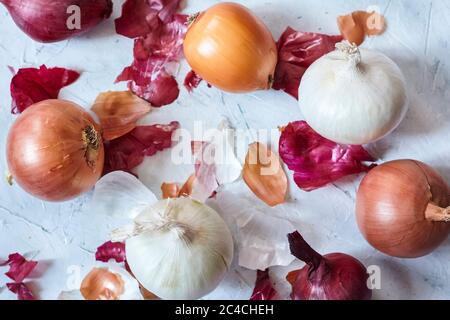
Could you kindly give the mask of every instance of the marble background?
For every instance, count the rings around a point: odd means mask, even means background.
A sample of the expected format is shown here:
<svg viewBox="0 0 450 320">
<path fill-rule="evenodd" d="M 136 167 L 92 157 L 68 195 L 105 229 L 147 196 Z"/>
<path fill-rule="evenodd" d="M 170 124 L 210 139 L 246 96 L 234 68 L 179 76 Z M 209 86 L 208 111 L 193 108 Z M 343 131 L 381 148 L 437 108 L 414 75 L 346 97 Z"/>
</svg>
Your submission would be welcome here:
<svg viewBox="0 0 450 320">
<path fill-rule="evenodd" d="M 449 58 L 450 2 L 443 0 L 424 1 L 326 0 L 315 1 L 297 0 L 238 0 L 262 17 L 277 39 L 287 25 L 299 30 L 334 34 L 338 32 L 335 18 L 339 15 L 376 5 L 386 16 L 389 26 L 387 32 L 381 37 L 368 40 L 363 46 L 382 51 L 396 61 L 406 75 L 410 99 L 410 109 L 404 121 L 392 135 L 368 147 L 382 161 L 403 158 L 414 158 L 431 164 L 450 182 L 450 107 L 450 67 Z M 55 299 L 60 291 L 70 286 L 75 270 L 85 273 L 95 264 L 94 254 L 96 247 L 105 241 L 115 222 L 87 210 L 91 193 L 69 202 L 56 204 L 39 201 L 26 194 L 16 184 L 11 188 L 2 177 L 0 181 L 0 258 L 6 258 L 10 252 L 23 252 L 40 262 L 31 279 L 31 286 L 39 299 Z M 354 216 L 355 194 L 360 178 L 352 177 L 311 193 L 304 193 L 296 187 L 290 174 L 290 196 L 285 208 L 291 221 L 301 230 L 304 236 L 319 252 L 326 253 L 338 251 L 356 256 L 366 265 L 379 265 L 381 272 L 381 288 L 374 291 L 374 299 L 450 299 L 450 239 L 430 256 L 413 260 L 394 259 L 377 252 L 367 244 L 358 231 Z M 73 85 L 63 90 L 61 96 L 89 108 L 99 92 L 126 89 L 124 84 L 114 85 L 113 81 L 123 68 L 131 62 L 133 41 L 115 34 L 113 19 L 119 16 L 122 0 L 114 1 L 115 9 L 113 17 L 85 36 L 54 44 L 41 44 L 33 41 L 16 28 L 5 8 L 0 9 L 0 176 L 7 170 L 4 150 L 8 131 L 15 118 L 10 112 L 10 100 L 9 87 L 11 74 L 7 67 L 37 67 L 42 64 L 72 68 L 82 72 L 81 78 Z M 296 101 L 282 92 L 259 92 L 243 95 L 232 95 L 202 86 L 191 95 L 183 88 L 179 99 L 172 105 L 154 111 L 141 122 L 145 124 L 166 123 L 177 119 L 185 129 L 193 130 L 194 120 L 204 120 L 208 127 L 214 128 L 224 116 L 237 128 L 273 128 L 303 118 Z M 188 166 L 170 166 L 170 150 L 147 159 L 137 170 L 143 182 L 158 194 L 161 181 L 183 181 L 193 170 Z M 255 272 L 235 266 L 218 289 L 206 298 L 232 299 L 249 297 L 254 283 Z M 254 207 L 268 211 L 248 190 L 240 181 L 222 190 L 224 196 L 213 201 L 252 201 Z M 288 271 L 300 267 L 300 262 L 286 267 L 275 267 L 270 271 L 283 298 L 287 296 L 289 287 L 283 279 Z M 210 0 L 188 1 L 183 12 L 194 13 L 219 1 Z M 7 280 L 2 271 L 0 277 L 0 299 L 16 299 L 4 286 Z M 179 71 L 179 80 L 183 78 L 189 68 L 183 63 Z M 218 208 L 227 203 L 211 203 Z"/>
</svg>

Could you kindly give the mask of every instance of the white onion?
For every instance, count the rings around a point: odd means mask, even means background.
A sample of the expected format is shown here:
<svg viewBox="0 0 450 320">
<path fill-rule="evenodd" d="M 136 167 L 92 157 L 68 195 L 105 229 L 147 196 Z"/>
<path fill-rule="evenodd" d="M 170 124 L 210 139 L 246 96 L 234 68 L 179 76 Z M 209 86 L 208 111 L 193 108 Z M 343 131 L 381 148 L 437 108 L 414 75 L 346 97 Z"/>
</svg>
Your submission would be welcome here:
<svg viewBox="0 0 450 320">
<path fill-rule="evenodd" d="M 404 77 L 398 66 L 389 58 L 379 52 L 357 48 L 345 41 L 337 45 L 338 49 L 317 60 L 306 72 L 303 77 L 299 89 L 299 102 L 301 110 L 308 124 L 317 132 L 324 137 L 335 142 L 346 144 L 365 144 L 373 142 L 384 137 L 396 128 L 404 117 L 407 110 L 407 97 Z"/>
</svg>

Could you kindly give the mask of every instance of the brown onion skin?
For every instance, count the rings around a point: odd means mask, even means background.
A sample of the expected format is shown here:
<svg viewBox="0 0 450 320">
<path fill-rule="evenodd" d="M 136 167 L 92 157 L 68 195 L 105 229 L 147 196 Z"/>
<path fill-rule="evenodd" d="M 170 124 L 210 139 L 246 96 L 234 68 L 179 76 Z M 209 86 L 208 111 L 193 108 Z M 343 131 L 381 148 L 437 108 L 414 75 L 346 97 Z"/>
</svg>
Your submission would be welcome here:
<svg viewBox="0 0 450 320">
<path fill-rule="evenodd" d="M 83 33 L 89 30 L 111 16 L 113 5 L 112 0 L 8 0 L 0 0 L 8 10 L 17 26 L 26 34 L 36 41 L 45 43 L 61 41 Z M 81 29 L 68 29 L 67 22 L 71 15 L 67 10 L 71 5 L 75 5 L 81 8 L 80 13 Z"/>
<path fill-rule="evenodd" d="M 263 22 L 244 6 L 234 3 L 218 3 L 199 15 L 189 27 L 184 43 L 184 54 L 190 66 L 199 76 L 210 84 L 224 91 L 235 93 L 242 93 L 268 89 L 271 87 L 277 62 L 277 47 L 272 35 Z"/>
<path fill-rule="evenodd" d="M 62 100 L 45 100 L 30 107 L 19 116 L 10 130 L 7 140 L 7 160 L 10 171 L 15 181 L 27 192 L 38 198 L 48 201 L 64 201 L 72 199 L 90 190 L 101 176 L 104 163 L 104 148 L 100 133 L 100 129 L 89 114 L 76 104 Z M 92 145 L 88 147 L 82 136 L 86 128 L 93 128 L 97 134 L 98 143 L 96 149 Z"/>
<path fill-rule="evenodd" d="M 391 256 L 403 258 L 416 258 L 429 254 L 439 246 L 448 236 L 450 232 L 450 223 L 442 221 L 432 221 L 426 217 L 427 206 L 432 203 L 442 208 L 450 207 L 450 188 L 436 171 L 424 163 L 413 160 L 398 160 L 383 164 L 371 170 L 363 180 L 357 193 L 356 209 L 357 223 L 363 235 L 370 244 L 381 252 Z"/>
</svg>

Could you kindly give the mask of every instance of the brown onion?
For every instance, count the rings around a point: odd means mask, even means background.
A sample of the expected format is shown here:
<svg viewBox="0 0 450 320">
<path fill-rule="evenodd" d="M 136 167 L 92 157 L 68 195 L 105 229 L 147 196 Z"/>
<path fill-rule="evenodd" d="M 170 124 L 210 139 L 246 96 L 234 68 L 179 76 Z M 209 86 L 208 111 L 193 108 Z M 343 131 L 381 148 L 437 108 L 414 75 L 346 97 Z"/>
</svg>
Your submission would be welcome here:
<svg viewBox="0 0 450 320">
<path fill-rule="evenodd" d="M 189 27 L 184 43 L 184 54 L 193 71 L 210 84 L 225 91 L 239 93 L 271 88 L 273 82 L 275 69 L 277 61 L 277 47 L 272 35 L 263 22 L 244 6 L 234 3 L 219 3 L 198 15 Z"/>
<path fill-rule="evenodd" d="M 380 165 L 369 172 L 360 185 L 357 195 L 356 208 L 357 220 L 360 230 L 369 243 L 377 249 L 388 255 L 404 258 L 411 258 L 420 257 L 430 253 L 440 245 L 448 236 L 450 232 L 450 188 L 436 171 L 424 163 L 413 160 L 397 160 Z"/>
<path fill-rule="evenodd" d="M 62 201 L 71 199 L 91 189 L 102 174 L 104 162 L 104 148 L 98 125 L 94 121 L 91 116 L 76 104 L 61 100 L 45 100 L 34 105 L 23 112 L 17 119 L 10 130 L 7 142 L 7 158 L 9 169 L 15 181 L 27 192 L 41 199 L 49 201 Z"/>
<path fill-rule="evenodd" d="M 33 39 L 40 42 L 54 42 L 64 40 L 87 31 L 109 17 L 111 15 L 113 5 L 111 0 L 60 0 L 56 1 L 52 0 L 0 0 L 0 1 L 9 11 L 14 21 L 20 29 Z"/>
</svg>

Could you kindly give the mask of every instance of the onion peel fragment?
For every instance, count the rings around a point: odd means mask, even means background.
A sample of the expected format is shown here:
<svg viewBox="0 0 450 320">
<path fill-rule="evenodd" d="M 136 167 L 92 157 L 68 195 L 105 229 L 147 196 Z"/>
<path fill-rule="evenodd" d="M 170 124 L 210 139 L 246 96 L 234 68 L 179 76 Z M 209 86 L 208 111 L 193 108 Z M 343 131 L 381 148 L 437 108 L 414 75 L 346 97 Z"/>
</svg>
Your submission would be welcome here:
<svg viewBox="0 0 450 320">
<path fill-rule="evenodd" d="M 95 255 L 96 261 L 107 262 L 112 259 L 119 263 L 125 262 L 126 258 L 125 251 L 125 243 L 121 242 L 114 242 L 108 241 L 97 248 Z"/>
<path fill-rule="evenodd" d="M 250 145 L 248 151 L 243 169 L 243 178 L 248 187 L 252 190 L 255 195 L 271 207 L 284 203 L 285 201 L 288 185 L 287 177 L 281 165 L 279 157 L 266 146 L 261 143 L 257 142 Z"/>
<path fill-rule="evenodd" d="M 32 105 L 38 102 L 49 99 L 57 99 L 61 89 L 73 83 L 79 78 L 80 74 L 75 71 L 63 68 L 47 68 L 44 64 L 39 68 L 25 68 L 19 69 L 17 73 L 13 76 L 10 87 L 12 102 L 11 114 L 19 114 Z"/>
<path fill-rule="evenodd" d="M 318 134 L 304 121 L 299 121 L 288 124 L 281 133 L 279 148 L 280 155 L 285 164 L 294 172 L 294 179 L 297 185 L 302 189 L 306 191 L 312 191 L 328 184 L 336 181 L 346 176 L 366 172 L 373 168 L 376 165 L 367 165 L 363 162 L 374 162 L 375 160 L 362 146 L 352 145 L 341 145 L 322 137 Z"/>
<path fill-rule="evenodd" d="M 153 0 L 149 1 L 141 0 L 127 0 L 122 7 L 122 16 L 115 20 L 117 33 L 121 34 L 130 38 L 135 38 L 134 49 L 134 60 L 131 65 L 125 68 L 117 78 L 115 82 L 128 81 L 128 88 L 137 95 L 151 103 L 155 108 L 170 104 L 179 97 L 179 85 L 171 73 L 170 64 L 176 63 L 182 58 L 182 46 L 187 27 L 187 15 L 176 14 L 181 0 Z"/>
<path fill-rule="evenodd" d="M 105 140 L 112 140 L 120 137 L 132 131 L 137 125 L 137 121 L 147 114 L 151 111 L 151 105 L 144 100 L 138 97 L 129 91 L 115 92 L 110 91 L 102 93 L 98 96 L 91 109 L 99 118 L 103 132 L 103 136 Z"/>
<path fill-rule="evenodd" d="M 165 125 L 160 124 L 147 126 L 139 126 L 130 132 L 123 136 L 114 140 L 105 142 L 105 160 L 104 175 L 114 171 L 121 171 L 130 172 L 136 167 L 141 164 L 146 156 L 151 156 L 159 152 L 172 146 L 172 135 L 181 125 L 175 121 Z"/>
<path fill-rule="evenodd" d="M 289 26 L 283 33 L 277 43 L 278 49 L 278 62 L 273 85 L 273 89 L 278 90 L 283 90 L 298 100 L 298 90 L 301 79 L 307 68 L 319 58 L 335 49 L 335 44 L 342 41 L 342 36 L 331 36 L 323 34 L 296 31 Z"/>
<path fill-rule="evenodd" d="M 277 292 L 273 286 L 269 273 L 268 269 L 264 271 L 258 270 L 257 273 L 257 277 L 254 290 L 250 299 L 251 300 L 274 300 L 278 293 Z"/>
<path fill-rule="evenodd" d="M 367 36 L 374 36 L 381 35 L 386 29 L 386 22 L 384 17 L 380 14 L 376 12 L 355 11 L 347 15 L 341 16 L 337 18 L 338 25 L 341 33 L 345 40 L 347 40 L 351 43 L 355 43 L 358 46 L 362 44 Z"/>
<path fill-rule="evenodd" d="M 161 186 L 163 200 L 164 199 L 172 198 L 187 197 L 192 195 L 195 182 L 196 179 L 195 174 L 192 174 L 182 186 L 180 184 L 176 183 L 163 183 Z"/>
</svg>

